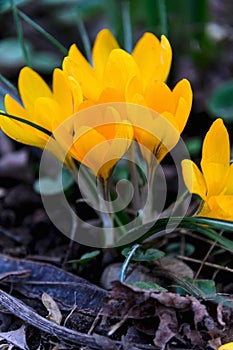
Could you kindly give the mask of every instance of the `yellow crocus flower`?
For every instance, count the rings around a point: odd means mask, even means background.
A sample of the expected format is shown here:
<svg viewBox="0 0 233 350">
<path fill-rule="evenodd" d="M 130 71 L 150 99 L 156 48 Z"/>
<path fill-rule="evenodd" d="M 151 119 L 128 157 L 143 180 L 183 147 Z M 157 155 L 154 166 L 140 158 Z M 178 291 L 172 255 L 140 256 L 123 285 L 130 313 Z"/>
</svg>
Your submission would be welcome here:
<svg viewBox="0 0 233 350">
<path fill-rule="evenodd" d="M 5 108 L 8 114 L 19 117 L 34 123 L 52 133 L 57 127 L 61 123 L 67 118 L 78 110 L 83 101 L 82 91 L 78 83 L 71 78 L 67 78 L 61 69 L 54 69 L 52 89 L 45 82 L 34 70 L 28 67 L 24 67 L 20 72 L 18 83 L 19 93 L 22 101 L 22 105 L 14 99 L 8 94 L 5 97 Z M 22 143 L 39 147 L 44 149 L 50 137 L 49 135 L 29 125 L 11 118 L 0 117 L 0 127 L 8 136 Z M 55 140 L 51 140 L 47 149 L 60 159 L 62 156 L 62 152 Z"/>
<path fill-rule="evenodd" d="M 67 56 L 63 62 L 63 70 L 68 77 L 71 77 L 80 83 L 85 97 L 98 104 L 105 103 L 124 102 L 144 106 L 155 111 L 151 115 L 149 112 L 147 120 L 142 116 L 138 117 L 137 113 L 129 118 L 130 122 L 135 126 L 135 136 L 137 140 L 141 145 L 146 147 L 161 161 L 168 152 L 175 146 L 178 141 L 180 134 L 183 130 L 190 112 L 192 103 L 192 91 L 189 82 L 185 79 L 181 80 L 172 91 L 168 87 L 164 82 L 168 75 L 170 68 L 172 56 L 172 51 L 169 42 L 165 36 L 161 36 L 161 43 L 156 36 L 151 33 L 146 33 L 140 38 L 131 54 L 120 48 L 114 37 L 108 29 L 103 29 L 97 36 L 93 48 L 92 56 L 93 60 L 93 67 L 87 61 L 76 46 L 72 45 Z M 144 156 L 149 166 L 150 160 L 141 147 Z M 161 115 L 159 124 L 156 116 Z M 145 124 L 149 126 L 144 131 L 143 127 Z M 161 117 L 165 119 L 164 123 L 161 122 Z M 163 131 L 159 130 L 161 126 Z M 167 126 L 167 130 L 163 129 Z"/>
<path fill-rule="evenodd" d="M 121 102 L 126 101 L 125 97 L 127 86 L 134 77 L 138 78 L 144 91 L 155 81 L 165 81 L 168 75 L 170 69 L 172 54 L 170 44 L 165 36 L 161 36 L 161 43 L 153 33 L 145 33 L 137 43 L 131 54 L 120 48 L 115 38 L 108 29 L 104 29 L 97 35 L 92 52 L 93 66 L 86 60 L 74 43 L 70 49 L 68 55 L 63 62 L 63 69 L 66 74 L 75 78 L 80 83 L 85 97 L 96 102 Z"/>
<path fill-rule="evenodd" d="M 195 163 L 187 159 L 182 161 L 182 170 L 185 183 L 189 191 L 200 196 L 203 202 L 198 215 L 201 216 L 226 220 L 233 220 L 233 164 L 230 164 L 230 147 L 229 136 L 226 128 L 223 123 L 222 119 L 218 118 L 212 125 L 206 135 L 203 144 L 201 165 L 202 173 Z"/>
<path fill-rule="evenodd" d="M 89 109 L 83 110 L 76 115 L 72 116 L 70 121 L 74 127 L 72 133 L 62 126 L 56 130 L 54 134 L 56 138 L 63 147 L 72 157 L 90 168 L 96 176 L 103 181 L 107 181 L 111 174 L 116 164 L 128 150 L 134 137 L 134 133 L 133 126 L 126 120 L 122 119 L 121 113 L 117 110 L 117 106 L 114 107 L 110 105 L 97 105 Z"/>
</svg>

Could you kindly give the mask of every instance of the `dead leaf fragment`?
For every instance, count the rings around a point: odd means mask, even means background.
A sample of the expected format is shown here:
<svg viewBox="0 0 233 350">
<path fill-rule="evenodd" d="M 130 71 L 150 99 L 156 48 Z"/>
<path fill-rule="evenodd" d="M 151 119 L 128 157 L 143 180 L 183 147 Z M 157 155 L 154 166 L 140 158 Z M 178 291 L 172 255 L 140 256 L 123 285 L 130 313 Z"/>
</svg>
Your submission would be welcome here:
<svg viewBox="0 0 233 350">
<path fill-rule="evenodd" d="M 29 349 L 26 342 L 25 325 L 23 325 L 18 329 L 13 331 L 5 332 L 1 332 L 0 335 L 0 339 L 3 339 L 22 350 L 29 350 Z"/>
<path fill-rule="evenodd" d="M 49 313 L 47 317 L 47 319 L 57 324 L 61 324 L 62 316 L 62 315 L 59 308 L 57 304 L 52 297 L 48 294 L 44 292 L 42 295 L 42 301 Z"/>
</svg>

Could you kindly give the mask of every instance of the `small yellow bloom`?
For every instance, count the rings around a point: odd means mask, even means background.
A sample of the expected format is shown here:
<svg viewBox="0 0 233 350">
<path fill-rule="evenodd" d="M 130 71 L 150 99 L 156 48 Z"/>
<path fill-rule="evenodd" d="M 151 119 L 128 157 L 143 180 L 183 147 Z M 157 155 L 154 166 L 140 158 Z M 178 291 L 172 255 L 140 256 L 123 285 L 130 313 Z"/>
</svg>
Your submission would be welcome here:
<svg viewBox="0 0 233 350">
<path fill-rule="evenodd" d="M 230 145 L 228 133 L 221 119 L 219 118 L 213 123 L 205 137 L 203 144 L 201 165 L 202 173 L 199 169 L 191 160 L 187 160 L 182 161 L 182 168 L 184 180 L 187 187 L 190 192 L 198 195 L 202 198 L 203 203 L 199 212 L 198 215 L 213 218 L 229 220 L 233 220 L 233 166 L 230 162 Z"/>
<path fill-rule="evenodd" d="M 188 117 L 190 113 L 192 102 L 192 91 L 189 82 L 185 79 L 179 81 L 173 90 L 170 90 L 168 86 L 164 83 L 159 81 L 152 83 L 149 88 L 145 92 L 144 96 L 137 94 L 137 98 L 135 94 L 134 102 L 145 106 L 150 108 L 146 116 L 138 113 L 132 114 L 130 119 L 135 128 L 135 136 L 140 145 L 144 146 L 154 154 L 159 162 L 163 159 L 166 154 L 176 145 L 183 130 L 187 122 Z M 150 163 L 150 159 L 144 154 L 143 147 L 140 148 L 148 164 Z M 139 85 L 135 85 L 136 89 Z"/>
<path fill-rule="evenodd" d="M 58 140 L 74 159 L 89 167 L 98 178 L 104 181 L 108 180 L 116 164 L 122 157 L 130 147 L 134 134 L 133 126 L 126 120 L 121 120 L 121 115 L 117 109 L 111 106 L 102 105 L 104 106 L 96 106 L 87 110 L 83 110 L 76 115 L 73 116 L 71 121 L 74 126 L 74 128 L 71 134 L 67 129 L 62 127 L 57 129 L 55 132 L 55 137 Z"/>
<path fill-rule="evenodd" d="M 218 350 L 233 350 L 233 342 L 229 342 L 231 343 L 227 343 L 219 347 Z"/>
<path fill-rule="evenodd" d="M 52 91 L 42 78 L 35 71 L 28 67 L 24 67 L 20 73 L 18 83 L 19 93 L 23 104 L 19 103 L 8 94 L 5 97 L 5 108 L 7 113 L 24 119 L 32 122 L 52 133 L 63 121 L 78 110 L 83 101 L 82 91 L 78 83 L 71 78 L 67 78 L 60 69 L 55 69 L 53 76 L 53 84 Z M 41 131 L 33 127 L 19 121 L 10 118 L 0 117 L 0 127 L 10 137 L 20 142 L 37 147 L 44 148 L 48 142 L 49 136 Z M 51 140 L 49 150 L 59 158 L 61 157 L 59 147 L 56 142 Z"/>
</svg>

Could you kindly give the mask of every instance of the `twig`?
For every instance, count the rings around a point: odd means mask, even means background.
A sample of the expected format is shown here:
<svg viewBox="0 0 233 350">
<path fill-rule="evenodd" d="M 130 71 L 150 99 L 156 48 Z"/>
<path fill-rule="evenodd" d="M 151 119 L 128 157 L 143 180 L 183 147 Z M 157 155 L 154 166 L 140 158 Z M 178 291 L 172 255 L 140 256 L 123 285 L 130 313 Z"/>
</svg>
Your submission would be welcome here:
<svg viewBox="0 0 233 350">
<path fill-rule="evenodd" d="M 194 282 L 197 279 L 203 267 L 207 261 L 208 258 L 212 251 L 216 245 L 216 242 L 213 242 L 209 249 L 205 255 L 202 261 L 200 266 L 199 267 L 199 268 L 194 277 Z M 223 234 L 223 231 L 222 231 L 218 234 L 221 235 Z"/>
<path fill-rule="evenodd" d="M 27 323 L 32 325 L 37 328 L 45 332 L 53 335 L 59 338 L 64 341 L 69 341 L 76 344 L 90 347 L 93 349 L 102 349 L 97 343 L 94 337 L 89 335 L 84 334 L 70 329 L 59 325 L 49 321 L 36 313 L 33 309 L 27 306 L 15 297 L 11 296 L 4 291 L 0 290 L 0 304 L 5 308 L 18 317 Z"/>
<path fill-rule="evenodd" d="M 230 268 L 226 266 L 223 266 L 207 262 L 205 262 L 204 265 L 214 268 L 216 268 L 220 270 L 223 270 L 228 272 L 233 273 L 233 269 Z M 178 256 L 175 257 L 182 260 L 184 260 L 189 261 L 195 263 L 202 264 L 202 260 L 200 260 L 188 257 L 178 255 Z"/>
<path fill-rule="evenodd" d="M 119 348 L 121 342 L 117 341 L 113 341 L 106 337 L 97 335 L 87 335 L 83 333 L 79 332 L 73 330 L 57 324 L 50 321 L 37 314 L 32 308 L 27 306 L 23 302 L 1 290 L 0 291 L 0 305 L 16 316 L 22 320 L 38 329 L 54 336 L 66 342 L 71 342 L 80 346 L 84 346 L 88 347 L 92 349 L 103 350 L 102 344 L 105 340 L 108 345 L 112 344 L 112 349 Z M 149 345 L 149 346 L 142 344 L 137 344 L 137 349 L 154 350 L 158 348 Z"/>
</svg>

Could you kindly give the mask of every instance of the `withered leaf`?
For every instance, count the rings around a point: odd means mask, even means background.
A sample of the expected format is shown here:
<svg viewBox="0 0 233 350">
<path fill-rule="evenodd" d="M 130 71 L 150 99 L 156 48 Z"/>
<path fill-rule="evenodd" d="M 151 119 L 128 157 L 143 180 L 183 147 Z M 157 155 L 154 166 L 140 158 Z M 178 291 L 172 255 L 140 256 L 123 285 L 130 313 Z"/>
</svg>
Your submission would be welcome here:
<svg viewBox="0 0 233 350">
<path fill-rule="evenodd" d="M 29 350 L 29 349 L 26 342 L 25 327 L 23 324 L 19 329 L 13 331 L 5 332 L 1 332 L 0 334 L 0 338 L 4 339 L 7 341 L 20 349 L 25 350 Z"/>
<path fill-rule="evenodd" d="M 57 304 L 50 295 L 44 292 L 42 295 L 42 301 L 49 313 L 47 317 L 47 319 L 58 324 L 60 324 L 62 319 L 62 315 L 60 310 Z"/>
</svg>

